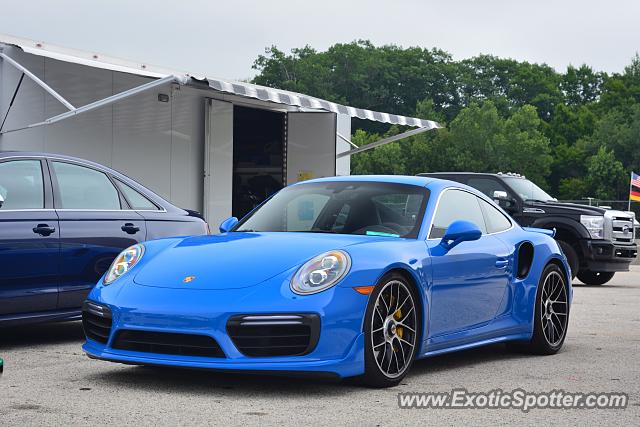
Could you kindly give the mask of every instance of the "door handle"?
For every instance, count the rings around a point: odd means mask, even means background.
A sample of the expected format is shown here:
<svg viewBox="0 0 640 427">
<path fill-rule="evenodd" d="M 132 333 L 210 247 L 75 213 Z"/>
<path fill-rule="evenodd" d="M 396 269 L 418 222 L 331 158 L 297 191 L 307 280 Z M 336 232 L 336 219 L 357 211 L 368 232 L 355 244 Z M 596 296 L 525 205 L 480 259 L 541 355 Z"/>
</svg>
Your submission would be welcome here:
<svg viewBox="0 0 640 427">
<path fill-rule="evenodd" d="M 131 223 L 125 223 L 121 228 L 121 230 L 129 234 L 135 234 L 140 231 L 140 228 Z"/>
<path fill-rule="evenodd" d="M 498 268 L 502 269 L 507 267 L 509 263 L 509 261 L 507 260 L 498 260 L 495 262 L 495 266 Z"/>
<path fill-rule="evenodd" d="M 33 228 L 33 232 L 37 234 L 39 234 L 46 237 L 54 233 L 57 230 L 53 227 L 51 227 L 47 224 L 38 224 L 37 226 Z"/>
</svg>

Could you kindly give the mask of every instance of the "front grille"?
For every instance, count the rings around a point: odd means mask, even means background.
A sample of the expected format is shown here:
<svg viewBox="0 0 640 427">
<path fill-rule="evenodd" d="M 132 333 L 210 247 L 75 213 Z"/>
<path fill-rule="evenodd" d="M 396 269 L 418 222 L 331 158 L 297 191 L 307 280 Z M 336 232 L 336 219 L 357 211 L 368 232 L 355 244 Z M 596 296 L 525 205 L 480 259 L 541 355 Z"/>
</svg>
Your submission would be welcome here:
<svg viewBox="0 0 640 427">
<path fill-rule="evenodd" d="M 112 348 L 116 349 L 140 352 L 162 354 L 189 356 L 221 358 L 225 357 L 224 353 L 215 339 L 209 336 L 192 334 L 139 331 L 137 330 L 121 330 L 117 332 L 112 344 Z"/>
<path fill-rule="evenodd" d="M 613 243 L 626 244 L 631 244 L 634 240 L 634 222 L 632 216 L 626 216 L 616 215 L 611 218 L 612 233 L 611 236 Z"/>
<path fill-rule="evenodd" d="M 633 222 L 632 218 L 614 217 L 612 221 L 612 227 L 613 231 L 612 234 L 614 242 L 629 243 L 633 241 L 634 237 L 634 233 Z"/>
<path fill-rule="evenodd" d="M 82 321 L 84 332 L 87 338 L 101 343 L 106 344 L 108 341 L 112 325 L 112 314 L 110 309 L 106 306 L 89 301 L 85 301 L 83 304 Z"/>
<path fill-rule="evenodd" d="M 315 314 L 273 314 L 271 315 L 239 315 L 231 317 L 227 324 L 227 332 L 237 349 L 244 355 L 252 357 L 295 356 L 307 354 L 314 350 L 319 338 L 320 324 L 319 316 Z"/>
</svg>

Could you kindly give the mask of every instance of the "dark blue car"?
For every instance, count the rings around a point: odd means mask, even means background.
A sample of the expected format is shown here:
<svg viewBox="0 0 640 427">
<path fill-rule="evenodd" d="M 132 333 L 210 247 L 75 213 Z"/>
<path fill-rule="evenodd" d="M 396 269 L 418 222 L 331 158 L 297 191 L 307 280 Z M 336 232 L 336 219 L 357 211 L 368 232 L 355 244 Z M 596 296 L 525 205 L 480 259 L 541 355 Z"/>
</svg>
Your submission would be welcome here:
<svg viewBox="0 0 640 427">
<path fill-rule="evenodd" d="M 124 175 L 96 163 L 61 155 L 21 152 L 0 152 L 0 326 L 43 321 L 80 319 L 82 303 L 91 289 L 122 250 L 138 242 L 165 237 L 208 234 L 208 226 L 198 213 L 178 208 Z"/>
</svg>

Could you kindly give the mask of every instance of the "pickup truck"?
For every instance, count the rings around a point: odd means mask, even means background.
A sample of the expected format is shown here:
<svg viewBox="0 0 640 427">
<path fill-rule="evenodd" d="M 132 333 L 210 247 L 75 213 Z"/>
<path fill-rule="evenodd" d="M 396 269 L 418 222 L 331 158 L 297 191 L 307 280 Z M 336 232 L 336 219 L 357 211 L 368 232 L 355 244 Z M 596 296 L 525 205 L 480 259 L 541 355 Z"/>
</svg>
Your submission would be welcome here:
<svg viewBox="0 0 640 427">
<path fill-rule="evenodd" d="M 556 230 L 555 237 L 568 260 L 573 276 L 588 285 L 601 285 L 609 281 L 616 272 L 627 271 L 637 255 L 637 248 L 634 229 L 635 216 L 633 212 L 619 211 L 584 205 L 559 202 L 523 175 L 512 173 L 495 173 L 440 172 L 436 173 L 424 173 L 419 175 L 451 180 L 471 186 L 492 198 L 522 226 L 536 227 Z"/>
</svg>

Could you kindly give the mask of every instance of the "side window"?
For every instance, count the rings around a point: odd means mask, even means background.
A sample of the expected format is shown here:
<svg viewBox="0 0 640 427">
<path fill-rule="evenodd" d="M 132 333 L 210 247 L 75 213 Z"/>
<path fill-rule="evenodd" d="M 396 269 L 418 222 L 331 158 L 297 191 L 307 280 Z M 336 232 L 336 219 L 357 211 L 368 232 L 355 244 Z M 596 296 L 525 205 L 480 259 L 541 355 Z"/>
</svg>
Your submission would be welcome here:
<svg viewBox="0 0 640 427">
<path fill-rule="evenodd" d="M 485 215 L 485 219 L 488 233 L 494 233 L 506 230 L 511 227 L 511 221 L 501 212 L 489 203 L 481 199 L 479 199 Z"/>
<path fill-rule="evenodd" d="M 502 183 L 497 180 L 488 178 L 471 178 L 467 181 L 467 185 L 476 189 L 484 194 L 490 198 L 494 199 L 494 191 L 503 191 L 509 193 L 506 187 Z"/>
<path fill-rule="evenodd" d="M 60 196 L 60 200 L 56 200 L 56 207 L 64 209 L 121 210 L 119 194 L 109 179 L 104 173 L 85 167 L 73 164 L 60 162 L 52 162 L 59 189 Z"/>
<path fill-rule="evenodd" d="M 125 196 L 131 206 L 132 209 L 139 210 L 160 210 L 157 206 L 143 195 L 128 185 L 118 180 L 116 180 L 118 186 Z"/>
<path fill-rule="evenodd" d="M 439 238 L 443 237 L 446 230 L 451 223 L 458 220 L 462 220 L 469 221 L 477 225 L 481 229 L 483 233 L 487 233 L 483 215 L 478 198 L 474 195 L 465 191 L 457 190 L 446 190 L 442 195 L 436 210 L 429 238 Z"/>
<path fill-rule="evenodd" d="M 40 160 L 16 160 L 0 163 L 0 195 L 4 200 L 0 209 L 1 210 L 34 209 L 40 209 L 44 208 L 44 190 L 42 169 Z"/>
</svg>

